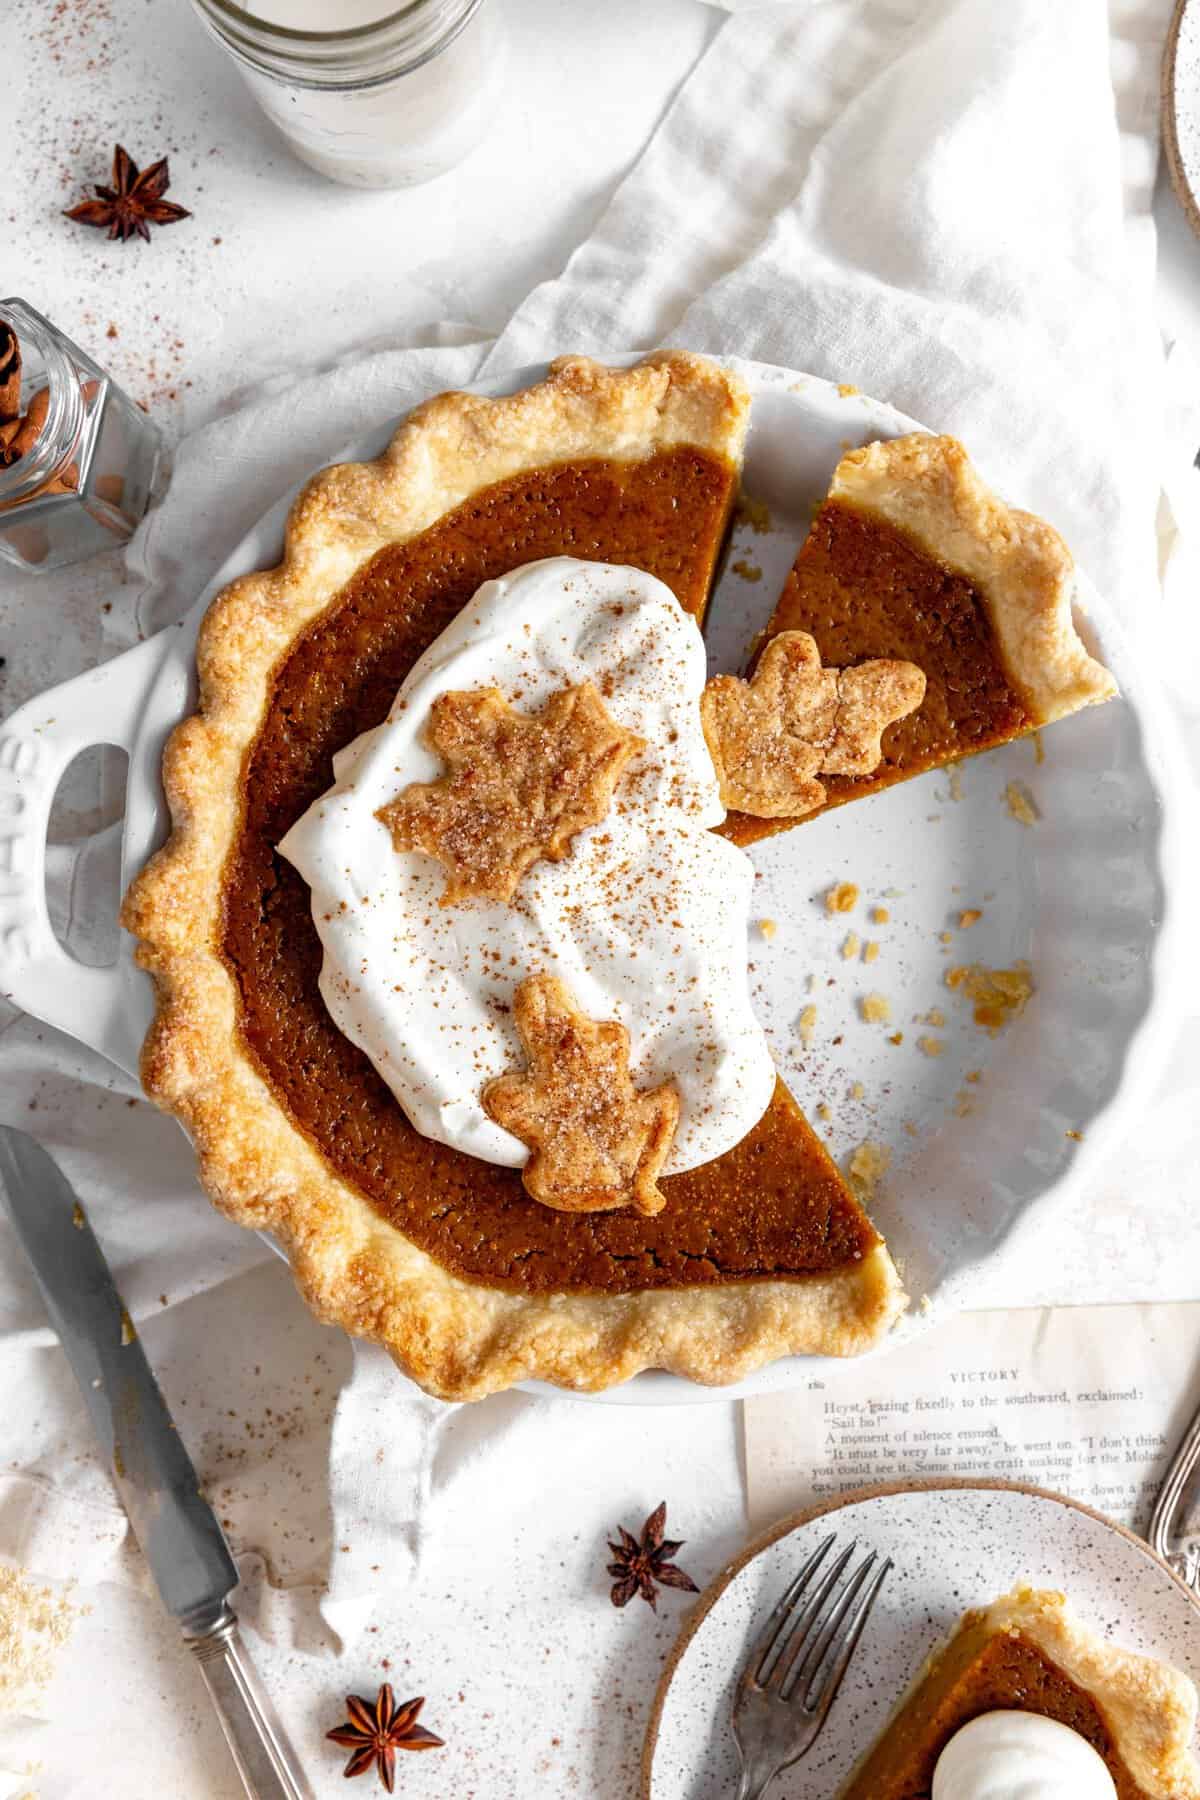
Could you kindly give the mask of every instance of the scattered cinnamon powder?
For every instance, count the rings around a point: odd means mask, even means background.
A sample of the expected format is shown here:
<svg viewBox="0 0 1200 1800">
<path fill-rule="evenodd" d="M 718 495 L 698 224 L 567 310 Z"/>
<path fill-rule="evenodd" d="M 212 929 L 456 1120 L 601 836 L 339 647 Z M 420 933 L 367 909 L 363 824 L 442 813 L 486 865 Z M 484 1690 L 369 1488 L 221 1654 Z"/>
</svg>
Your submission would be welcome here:
<svg viewBox="0 0 1200 1800">
<path fill-rule="evenodd" d="M 849 913 L 857 905 L 859 897 L 859 888 L 852 882 L 840 882 L 829 888 L 824 897 L 825 910 L 831 915 Z"/>
<path fill-rule="evenodd" d="M 1027 963 L 1021 962 L 1010 969 L 989 969 L 979 964 L 953 967 L 945 971 L 945 985 L 972 1001 L 974 1022 L 994 1036 L 1021 1013 L 1034 990 L 1031 971 Z"/>
<path fill-rule="evenodd" d="M 1010 780 L 1004 791 L 1004 799 L 1009 814 L 1023 825 L 1032 826 L 1040 819 L 1041 815 L 1033 796 L 1028 787 L 1023 783 Z"/>
<path fill-rule="evenodd" d="M 865 1022 L 886 1024 L 890 1022 L 892 1017 L 890 1004 L 886 997 L 876 992 L 871 992 L 861 997 L 859 1001 L 860 1015 Z"/>
</svg>

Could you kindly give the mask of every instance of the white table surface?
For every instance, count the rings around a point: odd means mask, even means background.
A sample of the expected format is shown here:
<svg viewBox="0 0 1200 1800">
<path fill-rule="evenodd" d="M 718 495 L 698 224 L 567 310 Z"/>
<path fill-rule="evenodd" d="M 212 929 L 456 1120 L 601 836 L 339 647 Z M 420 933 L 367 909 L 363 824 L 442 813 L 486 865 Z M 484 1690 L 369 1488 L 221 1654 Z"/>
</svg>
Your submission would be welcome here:
<svg viewBox="0 0 1200 1800">
<path fill-rule="evenodd" d="M 362 194 L 330 186 L 289 157 L 183 0 L 7 0 L 0 152 L 5 171 L 0 289 L 25 296 L 99 357 L 173 438 L 235 404 L 240 389 L 278 371 L 316 365 L 375 342 L 419 342 L 432 321 L 454 318 L 491 335 L 532 284 L 554 272 L 593 222 L 721 18 L 696 0 L 606 0 L 603 6 L 503 0 L 514 44 L 505 105 L 485 146 L 450 177 L 407 193 Z M 427 1722 L 453 1745 L 438 1756 L 406 1759 L 404 1791 L 441 1797 L 630 1794 L 649 1701 L 681 1597 L 667 1594 L 657 1622 L 639 1601 L 620 1614 L 607 1605 L 602 1535 L 620 1519 L 631 1526 L 664 1493 L 693 1549 L 680 1559 L 703 1584 L 745 1537 L 736 1408 L 726 1404 L 632 1414 L 596 1407 L 594 1464 L 565 1478 L 553 1465 L 554 1416 L 565 1404 L 507 1396 L 459 1417 L 437 1469 L 436 1551 L 414 1588 L 398 1593 L 381 1570 L 380 1595 L 338 1657 L 256 1639 L 255 1651 L 323 1796 L 342 1792 L 336 1752 L 320 1742 L 347 1688 L 365 1691 L 389 1674 L 403 1691 L 428 1693 Z M 205 1477 L 259 1503 L 258 1543 L 286 1584 L 319 1583 L 326 1546 L 317 1468 L 348 1346 L 307 1317 L 273 1263 L 228 1284 L 231 1350 L 192 1342 L 191 1304 L 173 1308 L 143 1334 L 168 1389 L 190 1355 L 213 1356 L 213 1405 L 204 1420 L 180 1419 Z M 27 1755 L 46 1764 L 33 1783 L 46 1800 L 119 1786 L 129 1795 L 221 1800 L 239 1794 L 202 1695 L 155 1603 L 128 1584 L 95 1591 L 54 1690 L 55 1722 L 28 1738 Z M 1047 1289 L 1022 1301 L 1200 1297 L 1200 1258 L 1172 1258 L 1173 1219 L 1194 1203 L 1163 1195 L 1160 1232 L 1128 1233 L 1120 1192 L 1141 1170 L 1131 1149 L 1101 1196 L 1087 1195 L 1055 1227 L 1075 1250 L 1064 1288 L 1063 1260 L 1047 1253 Z M 104 557 L 50 583 L 0 570 L 0 713 L 102 655 L 101 605 L 121 575 L 119 560 Z M 88 183 L 104 179 L 115 137 L 141 162 L 169 154 L 173 197 L 196 215 L 144 244 L 115 244 L 60 217 Z M 1163 328 L 1200 353 L 1200 250 L 1164 181 L 1159 196 Z M 473 1440 L 492 1430 L 526 1434 L 529 1478 L 519 1491 L 486 1491 Z M 295 1390 L 261 1392 L 246 1375 L 258 1335 L 283 1330 L 294 1350 Z"/>
</svg>

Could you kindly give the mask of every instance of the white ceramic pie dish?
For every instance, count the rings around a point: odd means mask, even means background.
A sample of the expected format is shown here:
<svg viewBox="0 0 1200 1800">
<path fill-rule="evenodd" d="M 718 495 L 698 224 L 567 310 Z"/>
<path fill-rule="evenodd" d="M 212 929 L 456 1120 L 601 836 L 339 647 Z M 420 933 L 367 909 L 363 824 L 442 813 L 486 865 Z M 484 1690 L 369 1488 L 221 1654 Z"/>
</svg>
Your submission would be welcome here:
<svg viewBox="0 0 1200 1800">
<path fill-rule="evenodd" d="M 755 916 L 775 922 L 774 936 L 751 929 L 752 989 L 783 1076 L 840 1155 L 867 1139 L 891 1151 L 891 1169 L 873 1207 L 915 1303 L 889 1343 L 928 1328 L 943 1310 L 970 1303 L 974 1273 L 1009 1240 L 1020 1247 L 1045 1211 L 1097 1166 L 1160 1064 L 1163 978 L 1173 923 L 1168 901 L 1178 865 L 1173 742 L 1157 692 L 1099 596 L 1084 581 L 1086 636 L 1121 684 L 1122 699 L 1053 727 L 1040 765 L 1028 740 L 839 810 L 752 849 L 762 899 Z M 270 510 L 218 572 L 183 621 L 115 660 L 26 704 L 0 732 L 0 844 L 7 839 L 9 872 L 0 874 L 0 980 L 14 1003 L 133 1071 L 154 1004 L 149 980 L 134 964 L 128 936 L 111 968 L 83 967 L 55 942 L 44 901 L 44 836 L 54 789 L 71 758 L 94 744 L 116 744 L 130 754 L 121 880 L 125 886 L 169 829 L 158 773 L 167 733 L 194 705 L 193 643 L 207 604 L 231 578 L 277 560 L 291 493 Z M 844 448 L 919 427 L 888 406 L 796 372 L 733 360 L 755 395 L 743 485 L 770 513 L 769 531 L 739 523 L 712 606 L 708 640 L 713 668 L 741 669 Z M 942 979 L 952 962 L 1005 966 L 1029 960 L 1037 991 L 1022 1017 L 996 1038 L 982 1033 Z M 733 1388 L 706 1389 L 665 1373 L 648 1373 L 596 1399 L 645 1404 L 727 1398 L 793 1385 L 815 1373 L 820 1359 L 786 1359 Z M 854 880 L 863 896 L 855 914 L 830 919 L 819 897 L 837 879 Z M 1012 780 L 1033 790 L 1041 819 L 1032 827 L 1016 821 L 1003 798 Z M 868 991 L 888 998 L 892 1023 L 864 1025 L 857 1010 Z M 874 964 L 841 957 L 847 930 L 881 946 Z M 352 444 L 345 456 L 358 461 L 380 453 L 395 422 Z M 537 366 L 479 386 L 481 393 L 509 392 L 544 375 Z M 804 1046 L 797 1022 L 807 1005 L 818 1008 L 813 1044 Z M 967 935 L 956 922 L 967 907 L 984 913 Z M 889 922 L 871 924 L 867 907 L 885 906 Z M 936 1057 L 917 1047 L 921 1037 L 942 1044 Z M 946 1025 L 918 1024 L 936 1010 Z"/>
</svg>

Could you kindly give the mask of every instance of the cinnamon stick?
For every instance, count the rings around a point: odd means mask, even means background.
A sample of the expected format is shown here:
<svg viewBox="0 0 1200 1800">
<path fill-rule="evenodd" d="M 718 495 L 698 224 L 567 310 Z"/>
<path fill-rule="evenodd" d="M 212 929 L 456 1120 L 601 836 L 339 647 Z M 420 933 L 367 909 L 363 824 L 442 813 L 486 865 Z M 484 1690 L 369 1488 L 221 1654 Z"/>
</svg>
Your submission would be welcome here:
<svg viewBox="0 0 1200 1800">
<path fill-rule="evenodd" d="M 4 322 L 0 322 L 0 427 L 20 418 L 21 356 L 19 341 L 11 326 Z"/>
</svg>

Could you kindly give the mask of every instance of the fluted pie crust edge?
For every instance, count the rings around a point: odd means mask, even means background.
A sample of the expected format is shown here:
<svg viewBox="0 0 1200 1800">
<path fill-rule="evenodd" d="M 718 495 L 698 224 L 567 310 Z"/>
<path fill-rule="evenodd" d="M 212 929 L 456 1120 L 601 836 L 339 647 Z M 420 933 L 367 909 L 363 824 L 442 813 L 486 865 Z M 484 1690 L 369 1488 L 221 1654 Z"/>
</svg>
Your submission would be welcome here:
<svg viewBox="0 0 1200 1800">
<path fill-rule="evenodd" d="M 208 610 L 197 646 L 200 706 L 170 737 L 162 770 L 174 833 L 130 887 L 121 921 L 139 940 L 138 961 L 154 977 L 158 1010 L 144 1047 L 141 1078 L 148 1094 L 183 1123 L 196 1147 L 203 1184 L 219 1210 L 240 1224 L 276 1235 L 305 1297 L 319 1318 L 384 1345 L 407 1374 L 442 1398 L 474 1399 L 532 1377 L 579 1390 L 605 1389 L 653 1366 L 705 1383 L 734 1382 L 765 1363 L 791 1353 L 855 1354 L 870 1347 L 890 1326 L 905 1304 L 898 1277 L 882 1243 L 849 1268 L 808 1277 L 628 1294 L 522 1295 L 463 1280 L 417 1248 L 338 1175 L 290 1120 L 241 1039 L 237 988 L 220 952 L 223 872 L 240 826 L 242 766 L 268 711 L 272 671 L 299 635 L 376 551 L 416 536 L 475 492 L 532 469 L 577 458 L 633 460 L 686 444 L 740 465 L 750 398 L 738 379 L 702 357 L 663 351 L 624 371 L 572 357 L 558 359 L 544 382 L 502 399 L 443 393 L 411 413 L 376 463 L 337 465 L 315 476 L 291 508 L 281 564 L 231 583 Z"/>
</svg>

